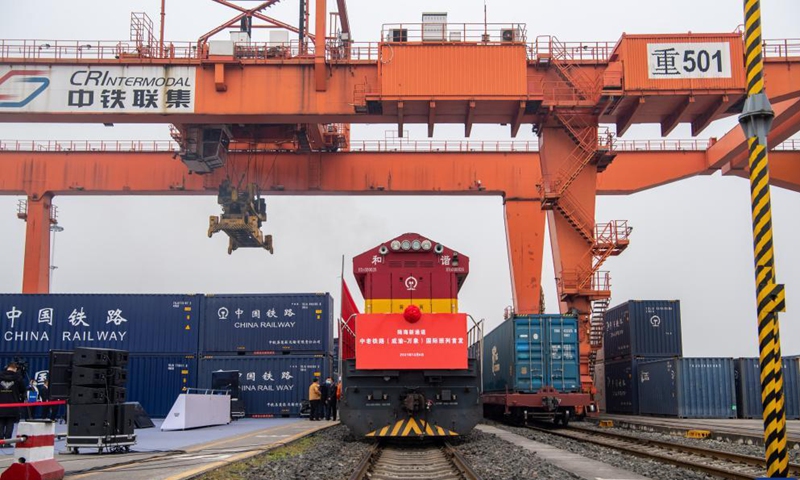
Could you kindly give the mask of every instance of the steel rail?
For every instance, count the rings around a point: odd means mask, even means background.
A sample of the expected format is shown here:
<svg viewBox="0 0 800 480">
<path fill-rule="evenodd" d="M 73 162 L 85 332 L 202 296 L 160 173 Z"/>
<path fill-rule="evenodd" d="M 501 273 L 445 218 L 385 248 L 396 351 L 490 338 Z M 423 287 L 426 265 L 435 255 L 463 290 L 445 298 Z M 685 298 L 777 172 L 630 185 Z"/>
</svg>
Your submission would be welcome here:
<svg viewBox="0 0 800 480">
<path fill-rule="evenodd" d="M 388 446 L 382 441 L 372 446 L 360 461 L 349 479 L 354 480 L 366 480 L 372 478 L 404 480 L 425 478 L 429 480 L 481 480 L 480 476 L 476 473 L 464 458 L 453 446 L 446 442 L 432 444 L 422 447 L 418 445 L 400 445 Z"/>
<path fill-rule="evenodd" d="M 645 458 L 656 460 L 691 470 L 698 471 L 730 480 L 752 480 L 763 476 L 766 469 L 764 458 L 726 452 L 700 447 L 644 438 L 616 433 L 591 430 L 575 426 L 571 426 L 567 429 L 556 430 L 528 425 L 527 428 L 553 435 L 589 443 L 621 451 Z M 790 464 L 790 472 L 797 476 L 800 472 L 800 464 Z M 688 455 L 696 458 L 681 458 L 669 455 L 665 452 L 670 452 Z M 702 459 L 726 463 L 722 466 L 715 466 Z M 656 450 L 647 451 L 642 447 L 655 447 Z"/>
</svg>

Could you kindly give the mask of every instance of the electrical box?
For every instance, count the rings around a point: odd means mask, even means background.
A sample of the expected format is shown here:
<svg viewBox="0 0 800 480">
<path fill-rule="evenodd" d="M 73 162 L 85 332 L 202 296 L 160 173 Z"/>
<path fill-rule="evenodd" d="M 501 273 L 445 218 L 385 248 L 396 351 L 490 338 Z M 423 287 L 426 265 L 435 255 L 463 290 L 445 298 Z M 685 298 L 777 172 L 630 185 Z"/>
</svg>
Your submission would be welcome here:
<svg viewBox="0 0 800 480">
<path fill-rule="evenodd" d="M 284 30 L 275 30 L 270 32 L 268 46 L 288 46 L 289 42 L 289 32 Z"/>
<path fill-rule="evenodd" d="M 230 41 L 208 41 L 209 49 L 209 55 L 229 56 L 233 56 L 234 52 L 234 42 Z"/>
<path fill-rule="evenodd" d="M 422 41 L 446 41 L 447 13 L 422 13 Z"/>
<path fill-rule="evenodd" d="M 250 43 L 250 35 L 246 32 L 238 31 L 230 32 L 231 42 L 238 43 Z"/>
</svg>

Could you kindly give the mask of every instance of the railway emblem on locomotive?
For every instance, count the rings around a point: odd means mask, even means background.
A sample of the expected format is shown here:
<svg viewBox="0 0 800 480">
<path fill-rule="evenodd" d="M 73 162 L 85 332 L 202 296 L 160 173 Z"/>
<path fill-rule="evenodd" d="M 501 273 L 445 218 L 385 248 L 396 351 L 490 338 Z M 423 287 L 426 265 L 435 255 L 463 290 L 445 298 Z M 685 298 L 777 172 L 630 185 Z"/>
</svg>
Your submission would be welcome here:
<svg viewBox="0 0 800 480">
<path fill-rule="evenodd" d="M 229 310 L 225 307 L 221 307 L 218 311 L 218 316 L 220 320 L 225 320 L 228 318 L 229 314 Z"/>
<path fill-rule="evenodd" d="M 659 327 L 661 323 L 661 320 L 659 316 L 657 315 L 655 315 L 650 318 L 650 322 L 653 327 Z"/>
<path fill-rule="evenodd" d="M 411 276 L 409 276 L 405 281 L 405 285 L 407 289 L 407 290 L 412 291 L 416 290 L 416 288 L 418 285 L 418 281 L 415 277 Z"/>
</svg>

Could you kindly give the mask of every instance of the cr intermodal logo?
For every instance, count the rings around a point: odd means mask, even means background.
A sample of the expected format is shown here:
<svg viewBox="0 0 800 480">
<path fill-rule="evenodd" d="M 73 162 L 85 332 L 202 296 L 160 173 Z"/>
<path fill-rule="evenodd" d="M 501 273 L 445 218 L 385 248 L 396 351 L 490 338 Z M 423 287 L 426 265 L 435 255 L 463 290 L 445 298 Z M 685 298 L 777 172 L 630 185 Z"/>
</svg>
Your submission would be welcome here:
<svg viewBox="0 0 800 480">
<path fill-rule="evenodd" d="M 12 70 L 0 78 L 0 90 L 7 83 L 11 84 L 16 83 L 32 83 L 40 85 L 34 91 L 30 93 L 23 99 L 21 95 L 5 94 L 0 94 L 0 107 L 8 107 L 15 108 L 24 107 L 45 90 L 49 86 L 50 80 L 45 77 L 39 76 L 47 73 L 47 71 L 33 70 Z M 21 78 L 13 78 L 15 77 L 23 77 Z"/>
</svg>

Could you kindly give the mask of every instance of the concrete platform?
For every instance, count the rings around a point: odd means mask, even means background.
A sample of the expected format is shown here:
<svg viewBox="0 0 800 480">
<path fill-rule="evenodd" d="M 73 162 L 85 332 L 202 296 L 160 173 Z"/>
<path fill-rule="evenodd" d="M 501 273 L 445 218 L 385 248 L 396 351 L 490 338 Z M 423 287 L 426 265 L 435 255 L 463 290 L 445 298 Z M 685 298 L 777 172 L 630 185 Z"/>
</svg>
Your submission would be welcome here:
<svg viewBox="0 0 800 480">
<path fill-rule="evenodd" d="M 726 441 L 740 443 L 763 445 L 763 422 L 759 419 L 690 419 L 659 417 L 607 414 L 603 413 L 597 418 L 590 418 L 589 421 L 610 420 L 614 421 L 614 426 L 636 430 L 652 431 L 683 436 L 689 430 L 698 429 L 711 431 L 713 438 Z M 787 442 L 790 448 L 800 448 L 800 420 L 787 420 Z"/>
<path fill-rule="evenodd" d="M 136 429 L 137 443 L 129 453 L 111 454 L 97 454 L 97 449 L 81 449 L 78 455 L 68 453 L 63 439 L 56 442 L 57 459 L 65 469 L 68 479 L 180 480 L 235 461 L 241 460 L 338 423 L 329 421 L 311 422 L 304 418 L 266 419 L 252 419 L 246 418 L 225 425 L 181 431 L 162 432 L 159 428 L 162 420 L 154 420 L 156 428 Z M 15 459 L 12 449 L 0 449 L 0 471 L 5 470 Z M 66 433 L 66 425 L 57 425 L 56 433 Z"/>
<path fill-rule="evenodd" d="M 598 461 L 520 436 L 502 429 L 487 425 L 479 425 L 475 428 L 487 433 L 493 434 L 506 441 L 519 446 L 533 453 L 538 457 L 564 470 L 572 473 L 586 480 L 600 480 L 604 479 L 625 480 L 649 480 L 648 478 Z"/>
</svg>

